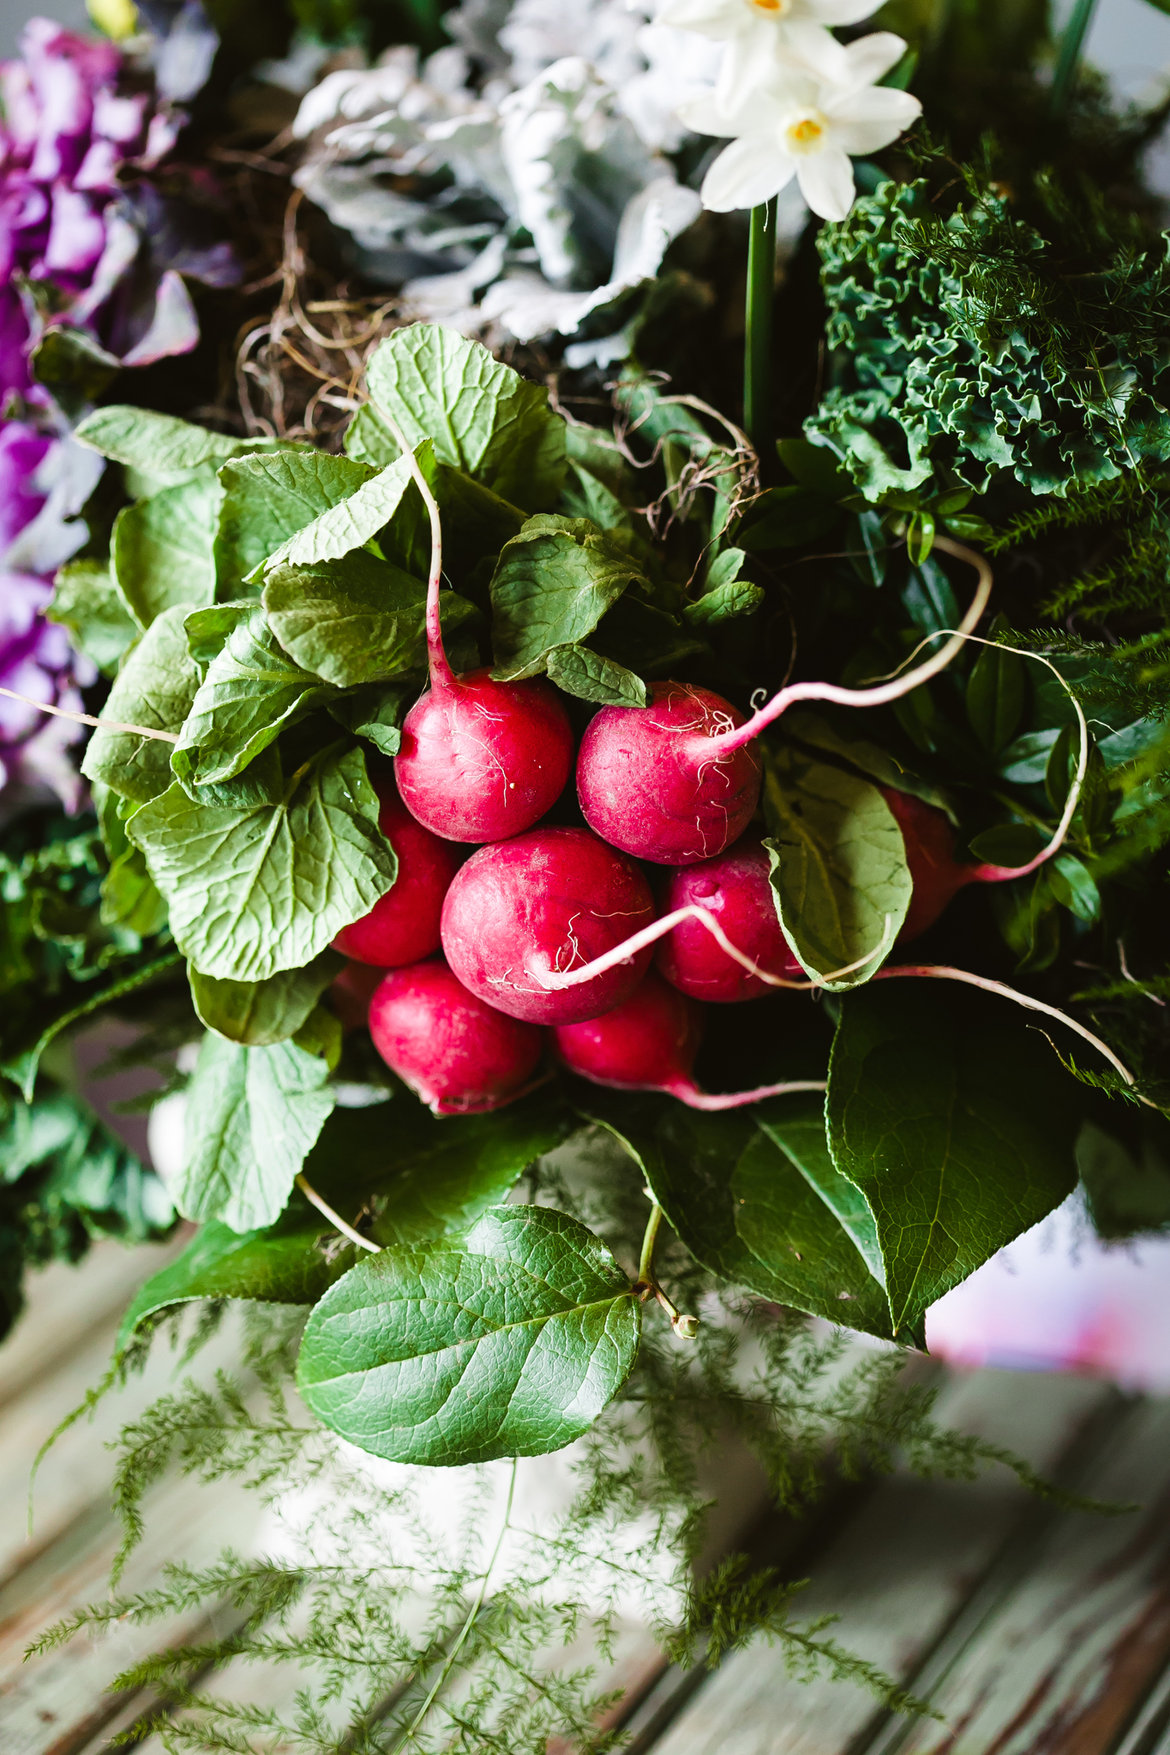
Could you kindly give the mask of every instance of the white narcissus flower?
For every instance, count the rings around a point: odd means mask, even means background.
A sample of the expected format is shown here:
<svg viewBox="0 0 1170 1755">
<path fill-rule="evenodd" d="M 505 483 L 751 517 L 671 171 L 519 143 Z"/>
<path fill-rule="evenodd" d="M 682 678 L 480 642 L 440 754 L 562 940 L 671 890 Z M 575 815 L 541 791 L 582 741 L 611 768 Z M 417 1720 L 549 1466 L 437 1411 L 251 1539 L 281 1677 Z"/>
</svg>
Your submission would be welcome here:
<svg viewBox="0 0 1170 1755">
<path fill-rule="evenodd" d="M 831 27 L 858 23 L 872 15 L 883 0 L 660 0 L 655 22 L 694 32 L 728 45 L 717 85 L 721 97 L 727 100 L 743 87 L 771 77 L 778 54 L 788 56 L 795 31 L 832 41 L 828 34 Z"/>
<path fill-rule="evenodd" d="M 802 35 L 799 60 L 792 58 L 773 68 L 771 81 L 742 88 L 729 97 L 719 94 L 682 107 L 682 119 L 697 132 L 733 138 L 710 167 L 700 192 L 704 206 L 715 211 L 751 208 L 771 199 L 795 177 L 810 208 L 821 218 L 836 222 L 845 219 L 856 195 L 851 156 L 871 153 L 893 142 L 920 115 L 921 102 L 906 92 L 873 84 L 898 61 L 906 44 L 892 33 L 875 33 L 846 46 L 829 37 L 806 38 Z"/>
</svg>

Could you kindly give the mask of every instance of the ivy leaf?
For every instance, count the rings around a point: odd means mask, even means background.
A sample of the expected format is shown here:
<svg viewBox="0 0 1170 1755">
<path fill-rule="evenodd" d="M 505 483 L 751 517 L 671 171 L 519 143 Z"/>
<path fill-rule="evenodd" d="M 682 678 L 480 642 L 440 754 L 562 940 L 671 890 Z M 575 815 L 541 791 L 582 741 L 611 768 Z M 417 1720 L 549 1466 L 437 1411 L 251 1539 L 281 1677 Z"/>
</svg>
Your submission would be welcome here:
<svg viewBox="0 0 1170 1755">
<path fill-rule="evenodd" d="M 361 548 L 389 524 L 401 508 L 408 493 L 418 502 L 414 517 L 420 520 L 424 510 L 407 458 L 400 455 L 356 486 L 344 499 L 325 510 L 270 553 L 262 564 L 265 573 L 282 566 L 310 566 L 323 561 L 337 560 Z M 426 440 L 415 447 L 415 456 L 429 482 L 434 476 L 433 446 Z"/>
<path fill-rule="evenodd" d="M 240 1232 L 216 1220 L 203 1224 L 182 1254 L 144 1283 L 123 1316 L 115 1345 L 115 1355 L 123 1351 L 146 1318 L 179 1304 L 204 1299 L 233 1298 L 275 1303 L 312 1304 L 353 1264 L 359 1253 L 356 1245 L 346 1245 L 335 1230 L 299 1201 L 285 1210 L 274 1226 Z"/>
<path fill-rule="evenodd" d="M 345 964 L 344 958 L 327 948 L 305 968 L 285 970 L 260 982 L 243 982 L 206 977 L 193 969 L 189 971 L 191 994 L 197 1015 L 208 1029 L 229 1040 L 244 1046 L 269 1046 L 294 1037 L 308 1019 L 320 997 Z"/>
<path fill-rule="evenodd" d="M 603 615 L 641 575 L 625 550 L 590 522 L 542 514 L 527 521 L 520 534 L 504 546 L 490 586 L 493 615 L 494 675 L 505 681 L 531 677 L 544 670 L 551 650 L 583 641 L 595 630 Z"/>
<path fill-rule="evenodd" d="M 460 1238 L 388 1250 L 359 1263 L 327 1292 L 309 1317 L 298 1362 L 297 1384 L 308 1407 L 327 1427 L 368 1452 L 393 1461 L 449 1466 L 557 1450 L 585 1433 L 621 1387 L 637 1354 L 641 1313 L 629 1281 L 604 1245 L 576 1219 L 544 1207 L 503 1206 L 490 1209 Z"/>
<path fill-rule="evenodd" d="M 425 664 L 425 585 L 361 548 L 340 559 L 303 567 L 279 567 L 268 575 L 263 600 L 274 636 L 296 662 L 338 688 L 388 681 Z M 442 607 L 447 611 L 445 632 L 454 609 L 461 621 L 476 613 L 472 605 L 450 593 L 443 593 Z"/>
<path fill-rule="evenodd" d="M 574 644 L 555 648 L 547 656 L 547 674 L 549 679 L 566 692 L 582 699 L 601 704 L 642 707 L 647 706 L 649 695 L 645 683 L 632 671 L 613 660 L 603 657 L 584 646 Z"/>
<path fill-rule="evenodd" d="M 112 539 L 111 564 L 120 591 L 141 629 L 148 628 L 163 610 L 182 605 L 192 608 L 213 602 L 215 591 L 214 541 L 224 491 L 210 469 L 122 510 L 115 521 Z"/>
<path fill-rule="evenodd" d="M 171 759 L 172 771 L 188 789 L 225 781 L 241 773 L 290 724 L 328 701 L 330 692 L 282 651 L 258 604 L 236 621 L 221 651 L 213 658 L 197 691 Z"/>
<path fill-rule="evenodd" d="M 566 474 L 564 422 L 550 407 L 546 388 L 527 381 L 491 355 L 483 346 L 441 326 L 416 324 L 393 331 L 372 353 L 366 371 L 371 402 L 391 416 L 411 446 L 431 437 L 438 460 L 462 470 L 503 499 L 529 510 L 552 506 L 562 490 Z"/>
<path fill-rule="evenodd" d="M 118 723 L 179 733 L 197 692 L 200 675 L 189 653 L 184 625 L 186 610 L 180 607 L 164 611 L 143 635 L 129 655 L 108 696 L 101 717 Z M 173 746 L 168 742 L 101 727 L 91 737 L 80 769 L 85 777 L 137 802 L 151 801 L 171 784 L 170 756 Z"/>
<path fill-rule="evenodd" d="M 760 1296 L 849 1327 L 885 1337 L 891 1333 L 886 1297 L 870 1270 L 861 1243 L 870 1246 L 856 1189 L 851 1194 L 829 1158 L 821 1101 L 793 1094 L 743 1111 L 707 1114 L 641 1097 L 605 1092 L 582 1101 L 581 1112 L 611 1131 L 637 1161 L 671 1225 L 697 1260 L 728 1280 Z"/>
<path fill-rule="evenodd" d="M 1076 1185 L 1074 1146 L 1083 1113 L 1072 1084 L 1047 1040 L 1002 1000 L 907 979 L 878 985 L 845 998 L 831 1060 L 827 1112 L 830 1148 L 837 1168 L 864 1193 L 877 1228 L 894 1331 L 921 1343 L 927 1307 L 1057 1205 Z"/>
<path fill-rule="evenodd" d="M 377 827 L 379 801 L 368 779 L 360 748 L 326 752 L 283 783 L 275 757 L 273 772 L 221 788 L 204 801 L 192 801 L 178 782 L 130 818 L 126 832 L 145 854 L 152 877 L 169 904 L 171 930 L 181 951 L 202 975 L 254 982 L 309 963 L 328 946 L 340 928 L 363 916 L 393 884 L 397 869 L 392 849 Z"/>
<path fill-rule="evenodd" d="M 241 1233 L 274 1223 L 286 1205 L 296 1177 L 335 1103 L 334 1092 L 325 1088 L 329 1070 L 324 1061 L 289 1041 L 263 1047 L 244 1047 L 211 1033 L 205 1036 L 187 1093 L 184 1168 L 169 1190 L 181 1214 L 198 1221 L 218 1220 Z"/>
<path fill-rule="evenodd" d="M 69 630 L 72 644 L 90 658 L 104 675 L 114 676 L 123 657 L 137 636 L 138 630 L 117 587 L 107 562 L 81 560 L 67 563 L 56 573 L 53 598 L 46 613 L 49 620 L 64 626 Z"/>
<path fill-rule="evenodd" d="M 183 472 L 210 462 L 221 462 L 272 442 L 264 440 L 242 440 L 219 434 L 163 413 L 127 405 L 108 405 L 89 414 L 74 431 L 78 439 L 107 458 L 154 475 Z"/>
<path fill-rule="evenodd" d="M 770 830 L 771 879 L 784 937 L 807 973 L 818 980 L 860 962 L 852 974 L 824 983 L 831 991 L 843 991 L 869 980 L 889 952 L 906 916 L 913 890 L 902 833 L 880 790 L 871 781 L 788 748 L 781 748 L 766 764 L 764 805 Z"/>
<path fill-rule="evenodd" d="M 240 586 L 288 540 L 355 492 L 372 477 L 372 469 L 350 459 L 313 451 L 288 450 L 245 457 L 225 464 L 218 473 L 225 492 L 215 550 L 217 585 L 221 597 L 238 594 Z"/>
</svg>

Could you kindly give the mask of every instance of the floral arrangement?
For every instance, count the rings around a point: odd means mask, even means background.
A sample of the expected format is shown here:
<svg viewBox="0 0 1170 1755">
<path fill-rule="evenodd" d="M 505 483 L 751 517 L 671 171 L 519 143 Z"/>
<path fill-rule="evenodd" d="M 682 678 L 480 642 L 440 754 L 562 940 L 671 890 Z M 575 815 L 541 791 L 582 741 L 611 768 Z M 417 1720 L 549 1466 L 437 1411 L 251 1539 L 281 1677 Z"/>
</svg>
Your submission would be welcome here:
<svg viewBox="0 0 1170 1755">
<path fill-rule="evenodd" d="M 194 1352 L 230 1310 L 246 1314 L 240 1381 L 190 1382 L 126 1430 L 116 1493 L 135 1541 L 143 1492 L 172 1463 L 210 1482 L 238 1475 L 274 1508 L 273 1553 L 175 1572 L 155 1601 L 107 1600 L 90 1621 L 227 1599 L 237 1612 L 219 1645 L 168 1649 L 121 1681 L 165 1689 L 172 1746 L 498 1750 L 620 1747 L 625 1720 L 606 1683 L 606 1644 L 631 1605 L 678 1662 L 708 1661 L 756 1634 L 908 1711 L 925 1708 L 794 1612 L 794 1586 L 741 1554 L 701 1572 L 704 1453 L 720 1433 L 746 1439 L 779 1503 L 799 1512 L 844 1472 L 914 1463 L 964 1476 L 1007 1454 L 937 1427 L 902 1361 L 928 1343 L 930 1306 L 1078 1189 L 1104 1237 L 1164 1227 L 1169 1183 L 1162 884 L 1170 835 L 1166 705 L 1166 248 L 1139 164 L 1162 114 L 1116 114 L 1081 56 L 1091 5 L 1055 37 L 1045 8 L 889 5 L 862 0 L 663 0 L 659 7 L 468 0 L 385 46 L 363 16 L 311 17 L 253 69 L 248 102 L 281 133 L 230 147 L 257 216 L 292 185 L 238 313 L 236 369 L 213 412 L 163 377 L 136 403 L 114 319 L 53 315 L 32 350 L 105 362 L 61 441 L 105 475 L 53 592 L 58 668 L 88 692 L 82 836 L 31 837 L 20 864 L 26 958 L 2 1048 L 15 1128 L 77 1022 L 110 1012 L 134 1023 L 137 1056 L 167 1069 L 151 1139 L 169 1201 L 198 1228 L 125 1313 L 113 1383 L 169 1328 Z M 190 1677 L 238 1654 L 290 1661 L 301 1689 L 288 1713 L 221 1698 Z M 554 1513 L 525 1519 L 526 1497 L 560 1451 L 574 1471 Z M 51 441 L 22 423 L 10 451 L 38 470 Z M 598 1655 L 570 1675 L 563 1656 L 588 1622 Z M 444 1512 L 427 1492 L 434 1468 L 456 1471 Z"/>
</svg>

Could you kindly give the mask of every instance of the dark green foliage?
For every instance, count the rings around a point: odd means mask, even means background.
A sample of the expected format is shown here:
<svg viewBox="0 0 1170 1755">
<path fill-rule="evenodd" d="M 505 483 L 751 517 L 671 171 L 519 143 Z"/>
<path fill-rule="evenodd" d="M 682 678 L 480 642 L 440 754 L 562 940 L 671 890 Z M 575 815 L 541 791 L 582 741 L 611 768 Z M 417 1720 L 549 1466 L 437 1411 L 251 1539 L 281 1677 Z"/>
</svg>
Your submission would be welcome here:
<svg viewBox="0 0 1170 1755">
<path fill-rule="evenodd" d="M 108 1131 L 83 1101 L 44 1080 L 30 1105 L 0 1089 L 0 1336 L 6 1331 L 21 1309 L 23 1270 L 58 1261 L 78 1261 L 94 1238 L 110 1235 L 132 1243 L 164 1236 L 175 1219 L 171 1202 L 158 1178 Z"/>
</svg>

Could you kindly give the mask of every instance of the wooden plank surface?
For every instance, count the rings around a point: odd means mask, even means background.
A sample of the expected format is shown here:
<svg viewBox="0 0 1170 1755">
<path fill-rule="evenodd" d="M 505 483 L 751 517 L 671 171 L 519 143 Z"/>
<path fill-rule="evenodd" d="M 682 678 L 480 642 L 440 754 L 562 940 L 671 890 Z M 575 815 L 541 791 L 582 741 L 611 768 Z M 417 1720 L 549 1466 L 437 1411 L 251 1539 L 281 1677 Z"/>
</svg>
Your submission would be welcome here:
<svg viewBox="0 0 1170 1755">
<path fill-rule="evenodd" d="M 1084 1484 L 1089 1492 L 1111 1502 L 1138 1501 L 1140 1511 L 1111 1518 L 1070 1511 L 1053 1521 L 1027 1573 L 952 1653 L 948 1669 L 931 1696 L 946 1718 L 945 1726 L 913 1727 L 881 1744 L 882 1755 L 1095 1755 L 1111 1750 L 1170 1662 L 1170 1404 L 1136 1404 L 1116 1426 Z"/>
<path fill-rule="evenodd" d="M 921 1481 L 901 1473 L 878 1486 L 816 1560 L 811 1588 L 798 1599 L 797 1620 L 838 1613 L 834 1638 L 900 1679 L 913 1674 L 1002 1549 L 1041 1508 L 1008 1472 L 997 1469 L 974 1484 Z M 757 1643 L 732 1656 L 708 1679 L 678 1678 L 683 1703 L 671 1723 L 669 1695 L 649 1700 L 633 1726 L 643 1734 L 633 1747 L 660 1755 L 846 1755 L 875 1722 L 875 1702 L 863 1689 L 830 1681 L 798 1682 L 789 1677 L 777 1648 Z M 1018 1373 L 986 1372 L 952 1383 L 938 1401 L 937 1420 L 1014 1448 L 1041 1469 L 1053 1469 L 1084 1427 L 1109 1402 L 1112 1393 L 1097 1383 L 1071 1377 L 1026 1377 Z"/>
</svg>

